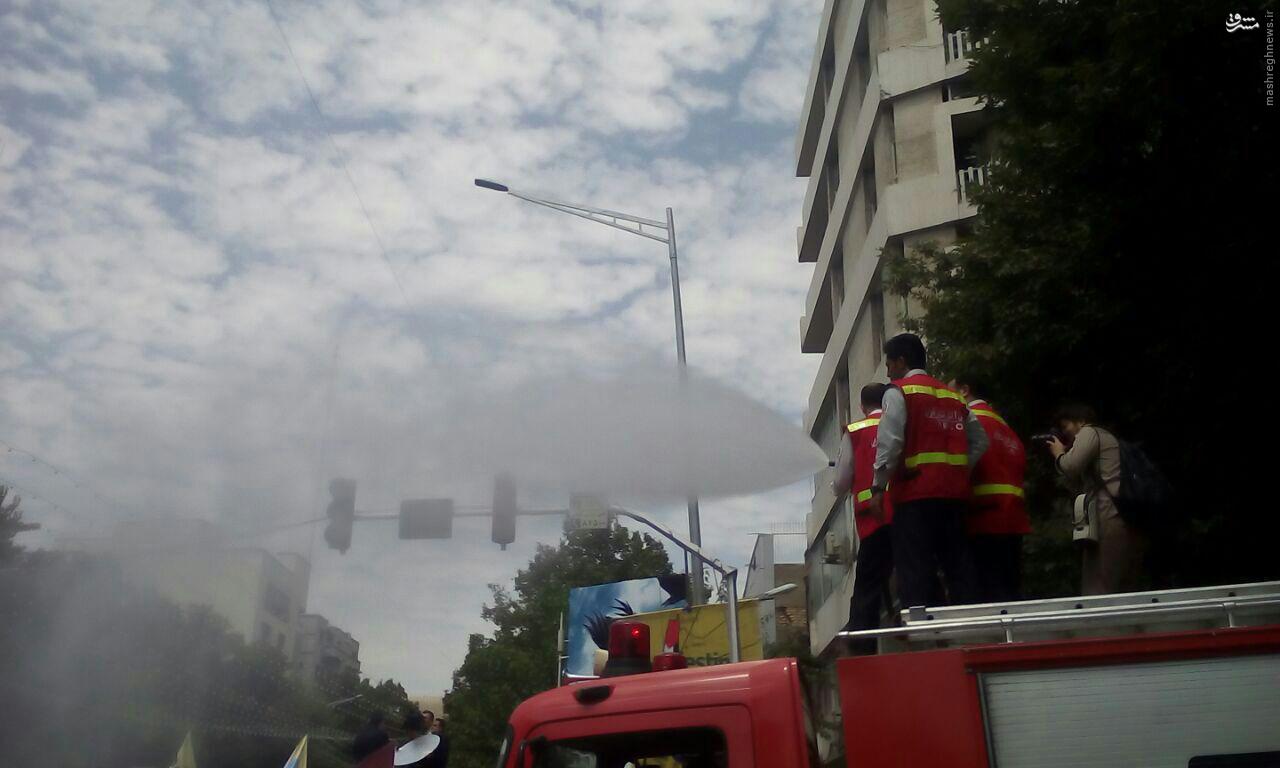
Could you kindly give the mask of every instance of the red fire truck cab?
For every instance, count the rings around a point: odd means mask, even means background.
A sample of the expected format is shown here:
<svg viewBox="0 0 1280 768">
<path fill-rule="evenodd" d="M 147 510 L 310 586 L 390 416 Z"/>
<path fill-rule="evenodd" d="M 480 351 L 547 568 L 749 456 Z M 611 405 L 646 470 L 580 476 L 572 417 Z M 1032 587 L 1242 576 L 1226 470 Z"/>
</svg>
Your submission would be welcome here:
<svg viewBox="0 0 1280 768">
<path fill-rule="evenodd" d="M 885 640 L 926 642 L 936 649 L 844 658 L 836 662 L 845 763 L 850 767 L 1160 766 L 1179 767 L 1280 766 L 1280 624 L 1266 614 L 1280 606 L 1280 584 L 1214 588 L 1214 592 L 1140 593 L 1094 606 L 1078 600 L 1072 605 L 1004 604 L 993 614 L 988 606 L 905 617 L 902 628 L 881 631 Z M 526 700 L 513 712 L 498 768 L 755 768 L 816 768 L 821 764 L 809 702 L 796 659 L 773 660 L 608 677 L 550 690 Z M 945 638 L 948 633 L 981 637 L 995 628 L 1004 640 L 969 642 Z M 1031 636 L 1053 630 L 1052 639 L 1017 639 L 1014 629 Z M 1200 627 L 1170 631 L 1150 631 L 1180 624 Z M 1269 622 L 1242 626 L 1249 616 Z"/>
</svg>

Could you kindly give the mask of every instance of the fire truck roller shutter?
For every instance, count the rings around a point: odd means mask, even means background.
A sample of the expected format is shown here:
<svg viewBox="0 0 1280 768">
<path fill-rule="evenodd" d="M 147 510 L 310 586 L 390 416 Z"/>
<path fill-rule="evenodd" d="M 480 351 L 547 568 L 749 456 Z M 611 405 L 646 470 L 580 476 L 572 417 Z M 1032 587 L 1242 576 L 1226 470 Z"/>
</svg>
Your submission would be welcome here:
<svg viewBox="0 0 1280 768">
<path fill-rule="evenodd" d="M 982 680 L 990 747 L 997 768 L 1047 768 L 1059 766 L 1142 766 L 1146 768 L 1186 768 L 1192 757 L 1280 751 L 1280 655 L 1249 655 L 1167 662 L 985 673 Z"/>
</svg>

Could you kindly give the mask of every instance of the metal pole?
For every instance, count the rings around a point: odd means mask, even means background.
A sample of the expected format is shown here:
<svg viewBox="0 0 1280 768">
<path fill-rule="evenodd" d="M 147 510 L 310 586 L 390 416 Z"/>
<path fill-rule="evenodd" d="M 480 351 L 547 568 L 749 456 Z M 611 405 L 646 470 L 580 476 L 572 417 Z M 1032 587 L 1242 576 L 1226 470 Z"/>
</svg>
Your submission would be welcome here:
<svg viewBox="0 0 1280 768">
<path fill-rule="evenodd" d="M 559 616 L 559 621 L 557 630 L 556 647 L 556 687 L 560 687 L 563 683 L 563 669 L 562 664 L 564 657 L 564 614 L 562 611 Z"/>
<path fill-rule="evenodd" d="M 681 297 L 678 268 L 676 235 L 674 226 L 673 209 L 668 207 L 666 211 L 667 232 L 675 321 L 677 355 L 682 377 L 687 375 L 687 366 Z M 704 604 L 707 597 L 704 590 L 704 567 L 701 559 L 695 556 L 692 558 L 691 589 L 691 602 L 695 605 Z M 701 547 L 700 514 L 698 497 L 691 494 L 688 498 L 689 535 L 692 543 Z"/>
<path fill-rule="evenodd" d="M 738 621 L 737 568 L 724 575 L 728 583 L 728 592 L 727 609 L 729 613 L 727 621 L 729 650 L 731 663 L 736 663 L 740 661 L 740 650 L 738 634 L 739 626 Z"/>
</svg>

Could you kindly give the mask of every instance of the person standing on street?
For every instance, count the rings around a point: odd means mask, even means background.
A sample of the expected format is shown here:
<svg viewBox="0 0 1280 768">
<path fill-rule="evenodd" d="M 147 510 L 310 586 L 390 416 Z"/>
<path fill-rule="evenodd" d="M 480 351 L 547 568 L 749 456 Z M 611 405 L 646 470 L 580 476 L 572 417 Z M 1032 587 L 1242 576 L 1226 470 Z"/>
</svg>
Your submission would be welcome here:
<svg viewBox="0 0 1280 768">
<path fill-rule="evenodd" d="M 878 428 L 886 385 L 874 383 L 862 387 L 860 398 L 863 419 L 847 426 L 848 440 L 841 452 L 840 460 L 832 488 L 838 498 L 847 492 L 852 497 L 856 530 L 859 543 L 855 568 L 854 586 L 846 632 L 879 628 L 882 607 L 893 568 L 893 554 L 891 536 L 892 506 L 886 503 L 882 518 L 871 515 L 871 501 Z M 853 650 L 863 654 L 875 653 L 875 640 L 863 640 L 855 644 Z"/>
<path fill-rule="evenodd" d="M 988 390 L 978 377 L 966 376 L 950 383 L 963 396 L 972 415 L 976 416 L 987 436 L 989 447 L 974 467 L 971 479 L 972 494 L 965 522 L 976 572 L 979 599 L 984 602 L 1006 602 L 1020 600 L 1022 538 L 1032 530 L 1025 502 L 1024 481 L 1026 461 L 1025 445 L 983 396 Z"/>
<path fill-rule="evenodd" d="M 918 336 L 905 332 L 888 340 L 883 348 L 892 385 L 885 393 L 878 431 L 870 514 L 883 519 L 886 514 L 886 492 L 891 493 L 893 506 L 892 545 L 901 603 L 904 607 L 938 604 L 936 585 L 939 567 L 944 577 L 947 603 L 972 603 L 976 592 L 974 572 L 964 527 L 970 492 L 970 468 L 976 465 L 987 448 L 988 438 L 980 423 L 966 408 L 963 397 L 926 372 L 926 349 Z"/>
<path fill-rule="evenodd" d="M 433 765 L 433 755 L 440 745 L 442 739 L 431 732 L 435 714 L 429 711 L 421 712 L 414 710 L 405 719 L 403 728 L 408 738 L 395 752 L 395 766 L 414 766 L 414 768 L 428 768 Z"/>
<path fill-rule="evenodd" d="M 375 752 L 384 745 L 390 742 L 390 738 L 384 727 L 384 714 L 375 711 L 368 720 L 364 727 L 354 737 L 351 749 L 355 760 L 359 762 L 369 755 Z"/>
<path fill-rule="evenodd" d="M 445 733 L 445 719 L 438 717 L 433 720 L 430 732 L 438 737 L 440 741 L 436 748 L 428 757 L 428 762 L 429 768 L 447 768 L 448 755 L 450 745 L 448 736 Z"/>
<path fill-rule="evenodd" d="M 1122 518 L 1114 498 L 1119 494 L 1122 466 L 1119 440 L 1108 430 L 1096 426 L 1096 414 L 1089 405 L 1074 403 L 1061 407 L 1054 418 L 1058 429 L 1072 440 L 1069 448 L 1055 435 L 1046 442 L 1056 469 L 1078 492 L 1083 492 L 1085 510 L 1096 522 L 1097 540 L 1082 543 L 1082 595 L 1094 595 L 1134 591 L 1143 587 L 1143 561 L 1147 546 L 1146 535 L 1131 526 Z"/>
</svg>

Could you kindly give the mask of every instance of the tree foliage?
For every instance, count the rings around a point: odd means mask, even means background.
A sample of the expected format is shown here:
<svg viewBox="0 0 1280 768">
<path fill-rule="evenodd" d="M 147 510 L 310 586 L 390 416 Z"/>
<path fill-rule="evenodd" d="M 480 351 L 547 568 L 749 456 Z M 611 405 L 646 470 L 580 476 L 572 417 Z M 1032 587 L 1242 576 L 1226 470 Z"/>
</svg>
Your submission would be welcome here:
<svg viewBox="0 0 1280 768">
<path fill-rule="evenodd" d="M 492 636 L 470 635 L 465 661 L 454 673 L 452 690 L 444 697 L 452 742 L 449 762 L 457 768 L 488 768 L 495 761 L 510 713 L 521 700 L 556 685 L 556 635 L 561 615 L 567 608 L 570 588 L 668 574 L 673 570 L 664 547 L 656 539 L 618 526 L 609 530 L 576 532 L 565 536 L 557 548 L 540 544 L 532 561 L 516 575 L 512 590 L 492 584 L 493 604 L 483 608 L 482 616 L 496 626 Z"/>
<path fill-rule="evenodd" d="M 971 233 L 951 249 L 927 248 L 893 257 L 888 268 L 890 287 L 915 297 L 925 312 L 908 323 L 928 338 L 932 366 L 944 374 L 979 371 L 991 385 L 990 396 L 1024 436 L 1047 428 L 1055 405 L 1068 398 L 1090 402 L 1123 437 L 1139 440 L 1177 483 L 1189 517 L 1156 533 L 1178 532 L 1163 548 L 1162 581 L 1184 584 L 1276 577 L 1280 560 L 1265 556 L 1261 531 L 1274 525 L 1274 512 L 1255 503 L 1267 490 L 1265 478 L 1223 470 L 1258 458 L 1262 432 L 1249 423 L 1252 377 L 1267 357 L 1262 320 L 1269 293 L 1255 272 L 1276 253 L 1271 225 L 1277 177 L 1274 108 L 1264 107 L 1263 33 L 1227 34 L 1223 23 L 1235 5 L 1199 0 L 1133 0 L 1123 3 L 938 0 L 943 25 L 988 41 L 975 53 L 970 75 L 992 121 L 995 139 L 988 184 L 975 192 L 981 213 Z M 1042 593 L 1074 590 L 1064 517 L 1050 515 L 1047 461 L 1033 461 L 1037 475 L 1032 490 L 1039 525 L 1029 560 L 1031 584 Z M 1251 8 L 1261 20 L 1273 2 Z"/>
<path fill-rule="evenodd" d="M 39 524 L 25 522 L 20 507 L 21 497 L 11 494 L 11 488 L 0 484 L 0 562 L 11 560 L 22 548 L 14 542 L 15 537 L 21 533 L 38 529 Z"/>
<path fill-rule="evenodd" d="M 80 554 L 32 552 L 4 568 L 0 604 L 0 700 L 5 702 L 5 717 L 0 719 L 0 764 L 78 766 L 169 765 L 187 731 L 191 731 L 198 764 L 274 768 L 282 764 L 302 735 L 310 735 L 310 765 L 347 766 L 350 739 L 373 707 L 394 714 L 409 706 L 404 690 L 392 680 L 375 686 L 352 675 L 314 687 L 290 677 L 285 656 L 273 648 L 246 644 L 219 615 L 204 607 L 182 608 L 128 581 L 110 561 Z M 328 703 L 358 695 L 362 697 L 348 707 L 334 708 Z"/>
</svg>

